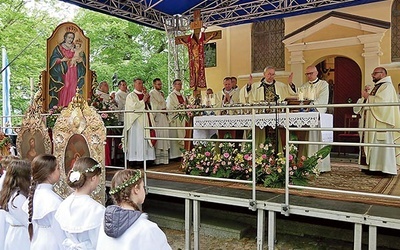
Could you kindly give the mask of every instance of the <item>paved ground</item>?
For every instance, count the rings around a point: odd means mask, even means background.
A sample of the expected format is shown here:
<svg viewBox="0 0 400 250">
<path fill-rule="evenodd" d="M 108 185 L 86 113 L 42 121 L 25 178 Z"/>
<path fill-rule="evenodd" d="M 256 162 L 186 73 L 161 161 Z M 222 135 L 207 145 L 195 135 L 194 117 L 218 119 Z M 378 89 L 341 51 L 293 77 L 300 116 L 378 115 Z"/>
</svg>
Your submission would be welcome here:
<svg viewBox="0 0 400 250">
<path fill-rule="evenodd" d="M 311 237 L 304 237 L 289 235 L 278 235 L 277 236 L 278 241 L 276 242 L 275 249 L 278 250 L 298 250 L 302 249 L 307 250 L 342 250 L 353 249 L 353 244 L 348 242 L 343 242 Z M 200 235 L 200 249 L 209 250 L 250 250 L 257 249 L 256 240 L 254 236 L 245 237 L 239 240 L 233 239 L 223 239 Z M 173 250 L 184 250 L 184 232 L 170 229 L 163 229 Z M 267 249 L 266 243 L 263 249 Z"/>
</svg>

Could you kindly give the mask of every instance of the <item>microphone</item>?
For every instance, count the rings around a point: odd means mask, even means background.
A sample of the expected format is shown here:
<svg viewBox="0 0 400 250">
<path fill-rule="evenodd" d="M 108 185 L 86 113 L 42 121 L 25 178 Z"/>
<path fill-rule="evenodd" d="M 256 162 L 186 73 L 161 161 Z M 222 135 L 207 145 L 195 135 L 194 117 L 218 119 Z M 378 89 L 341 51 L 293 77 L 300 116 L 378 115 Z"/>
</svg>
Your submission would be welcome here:
<svg viewBox="0 0 400 250">
<path fill-rule="evenodd" d="M 273 93 L 274 97 L 274 101 L 277 102 L 280 98 L 280 96 L 275 93 Z"/>
<path fill-rule="evenodd" d="M 266 81 L 265 83 L 265 77 L 261 79 L 261 85 L 257 88 L 266 87 L 268 86 L 268 84 Z M 277 102 L 280 98 L 280 96 L 275 93 L 277 92 L 273 91 L 270 91 L 274 97 L 274 101 Z M 274 79 L 272 83 L 273 84 L 269 84 L 273 86 L 274 85 L 276 81 Z M 274 89 L 275 90 L 275 86 Z"/>
<path fill-rule="evenodd" d="M 266 81 L 265 83 L 265 78 L 264 76 L 261 80 L 261 84 L 260 85 L 257 89 L 261 88 L 262 87 L 266 87 L 267 85 Z"/>
</svg>

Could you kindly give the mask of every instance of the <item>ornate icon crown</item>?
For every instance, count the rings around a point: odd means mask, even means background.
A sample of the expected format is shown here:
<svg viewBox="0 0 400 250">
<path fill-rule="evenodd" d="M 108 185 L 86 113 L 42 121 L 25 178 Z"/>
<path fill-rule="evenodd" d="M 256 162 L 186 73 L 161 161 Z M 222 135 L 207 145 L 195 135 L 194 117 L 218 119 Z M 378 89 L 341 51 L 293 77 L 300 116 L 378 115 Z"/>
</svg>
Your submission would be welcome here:
<svg viewBox="0 0 400 250">
<path fill-rule="evenodd" d="M 74 43 L 77 44 L 83 44 L 83 41 L 79 38 L 75 40 Z"/>
<path fill-rule="evenodd" d="M 68 26 L 65 28 L 66 32 L 69 32 L 76 33 L 78 30 L 79 29 L 73 26 Z"/>
</svg>

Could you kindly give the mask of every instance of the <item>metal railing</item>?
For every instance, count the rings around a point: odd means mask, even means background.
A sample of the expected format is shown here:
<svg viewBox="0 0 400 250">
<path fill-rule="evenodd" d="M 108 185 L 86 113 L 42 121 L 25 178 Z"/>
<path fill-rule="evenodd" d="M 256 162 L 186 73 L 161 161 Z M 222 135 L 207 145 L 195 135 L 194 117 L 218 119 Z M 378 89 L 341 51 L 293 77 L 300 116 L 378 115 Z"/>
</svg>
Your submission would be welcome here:
<svg viewBox="0 0 400 250">
<path fill-rule="evenodd" d="M 269 215 L 274 216 L 275 211 L 287 215 L 291 215 L 291 210 L 290 195 L 293 190 L 308 190 L 332 193 L 333 194 L 347 194 L 374 197 L 377 198 L 399 200 L 400 196 L 365 192 L 344 190 L 328 188 L 308 187 L 296 185 L 289 183 L 289 161 L 286 161 L 285 201 L 280 207 L 259 205 L 265 201 L 257 199 L 257 185 L 255 176 L 256 165 L 255 161 L 252 161 L 252 180 L 241 180 L 180 174 L 171 173 L 160 171 L 155 171 L 147 167 L 146 161 L 144 161 L 145 184 L 148 188 L 147 178 L 147 174 L 170 176 L 174 176 L 182 178 L 228 182 L 232 182 L 244 184 L 251 184 L 252 188 L 251 196 L 240 200 L 231 199 L 226 196 L 228 205 L 233 205 L 244 206 L 244 202 L 247 202 L 247 207 L 252 210 L 257 210 L 259 218 L 264 218 L 263 213 L 259 210 L 269 210 Z M 341 146 L 363 146 L 386 147 L 392 147 L 399 148 L 400 144 L 390 144 L 343 142 L 331 141 L 333 142 L 310 141 L 290 140 L 289 134 L 293 131 L 301 131 L 305 132 L 310 131 L 357 131 L 400 132 L 400 128 L 384 129 L 367 128 L 309 127 L 291 127 L 288 123 L 288 117 L 291 109 L 312 108 L 338 108 L 361 107 L 384 106 L 400 106 L 400 103 L 384 103 L 380 104 L 341 104 L 317 105 L 267 106 L 271 110 L 279 109 L 280 113 L 284 108 L 286 117 L 284 128 L 286 140 L 285 145 L 286 150 L 285 155 L 287 160 L 289 157 L 289 144 L 305 144 Z M 252 143 L 252 155 L 256 156 L 256 145 L 255 120 L 256 110 L 261 107 L 245 107 L 247 109 L 251 108 L 251 115 L 252 119 L 251 126 L 247 127 L 197 127 L 193 126 L 177 127 L 151 127 L 151 129 L 175 130 L 179 130 L 183 129 L 188 130 L 200 129 L 205 130 L 227 130 L 238 129 L 251 131 L 253 139 L 201 139 L 201 141 L 208 142 L 223 142 Z M 164 137 L 145 137 L 145 140 L 149 140 L 154 139 L 158 140 L 185 141 L 195 142 L 200 140 L 195 138 L 165 138 Z M 237 110 L 243 109 L 244 107 L 225 107 L 217 109 L 204 108 L 198 109 L 196 111 Z M 164 110 L 145 110 L 143 111 L 117 111 L 115 112 L 130 113 L 134 112 L 141 113 L 148 113 L 167 112 Z M 109 169 L 124 169 L 128 168 L 126 157 L 126 153 L 123 153 L 124 166 L 105 166 Z M 188 198 L 185 204 L 192 209 L 197 206 L 198 199 L 192 198 Z M 272 231 L 268 238 L 268 244 L 270 250 L 274 243 L 272 239 L 274 236 Z M 119 135 L 107 135 L 107 138 L 115 139 L 118 138 L 123 139 L 123 134 Z M 355 234 L 355 249 L 358 249 L 360 235 L 357 234 L 357 240 Z M 107 126 L 107 130 L 114 129 L 122 129 L 124 126 Z M 263 239 L 263 233 L 262 229 L 258 229 L 258 238 Z M 396 228 L 393 224 L 381 225 L 378 226 Z M 359 232 L 359 224 L 364 222 L 356 223 L 355 231 Z M 273 228 L 275 223 L 273 218 L 268 222 L 274 224 L 268 228 Z M 179 112 L 193 111 L 188 109 L 186 110 L 179 110 Z M 262 242 L 257 245 L 261 250 Z M 11 127 L 16 131 L 19 127 Z M 160 192 L 164 195 L 169 195 L 165 192 Z M 261 228 L 264 223 L 259 222 Z M 197 205 L 191 205 L 190 201 Z M 195 239 L 195 245 L 199 243 Z M 191 245 L 187 241 L 186 246 Z M 150 129 L 150 127 L 146 127 L 143 129 Z M 140 119 L 145 119 L 145 115 Z M 185 219 L 191 219 L 186 216 Z"/>
</svg>

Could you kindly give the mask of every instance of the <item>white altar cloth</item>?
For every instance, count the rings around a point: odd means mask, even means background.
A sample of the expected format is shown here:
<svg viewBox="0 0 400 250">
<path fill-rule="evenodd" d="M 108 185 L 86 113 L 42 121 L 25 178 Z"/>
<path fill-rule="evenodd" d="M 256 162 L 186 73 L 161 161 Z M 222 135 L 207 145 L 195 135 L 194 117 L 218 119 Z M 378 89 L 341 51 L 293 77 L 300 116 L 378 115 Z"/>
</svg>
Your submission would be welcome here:
<svg viewBox="0 0 400 250">
<path fill-rule="evenodd" d="M 217 130 L 209 130 L 197 129 L 195 128 L 208 127 L 246 127 L 251 128 L 252 124 L 252 115 L 222 115 L 218 116 L 195 116 L 193 120 L 193 125 L 195 129 L 193 131 L 193 139 L 206 139 L 217 132 Z M 315 112 L 300 112 L 298 113 L 289 113 L 288 118 L 289 126 L 301 127 L 305 126 L 314 127 L 322 127 L 333 128 L 333 118 L 332 114 L 328 114 Z M 276 114 L 256 114 L 254 118 L 255 126 L 256 126 L 262 129 L 268 126 L 274 128 L 276 127 Z M 322 141 L 327 142 L 333 142 L 333 131 L 322 131 Z M 285 127 L 286 113 L 278 113 L 278 127 Z"/>
</svg>

